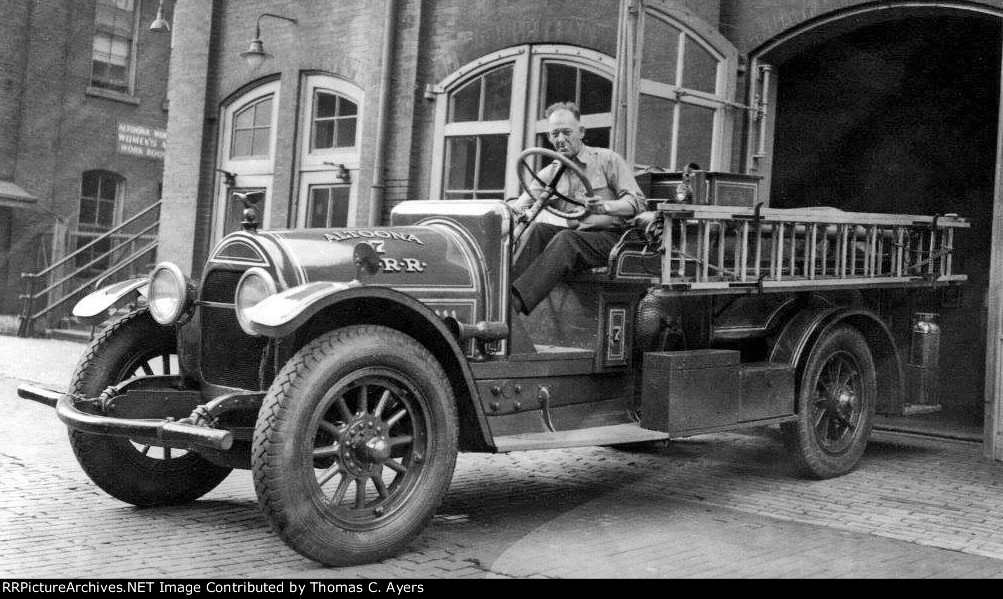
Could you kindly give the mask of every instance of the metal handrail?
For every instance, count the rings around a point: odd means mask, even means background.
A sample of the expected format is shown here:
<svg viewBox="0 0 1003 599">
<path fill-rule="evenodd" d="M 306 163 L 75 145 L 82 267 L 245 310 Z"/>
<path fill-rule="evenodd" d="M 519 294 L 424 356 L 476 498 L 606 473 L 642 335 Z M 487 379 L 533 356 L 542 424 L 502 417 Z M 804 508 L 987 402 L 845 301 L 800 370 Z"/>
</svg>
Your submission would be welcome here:
<svg viewBox="0 0 1003 599">
<path fill-rule="evenodd" d="M 116 262 L 111 268 L 100 274 L 90 278 L 84 283 L 53 301 L 47 303 L 43 309 L 35 311 L 36 300 L 43 298 L 82 274 L 86 275 L 87 270 L 112 256 L 151 238 L 150 234 L 159 227 L 159 217 L 154 217 L 154 222 L 136 233 L 123 233 L 123 230 L 160 208 L 162 201 L 157 201 L 111 229 L 98 235 L 94 239 L 78 248 L 46 268 L 36 273 L 21 273 L 22 280 L 25 282 L 26 292 L 20 296 L 24 300 L 18 334 L 23 337 L 32 334 L 34 322 L 68 301 L 99 281 L 103 281 L 135 263 L 144 256 L 155 250 L 158 244 L 157 236 L 152 236 L 152 240 Z M 50 283 L 43 289 L 37 290 L 44 280 L 65 265 L 106 240 L 110 240 L 111 247 L 94 257 L 84 265 L 75 267 L 71 272 Z"/>
<path fill-rule="evenodd" d="M 47 287 L 34 293 L 35 297 L 41 296 L 51 291 L 70 280 L 71 280 L 119 250 L 124 246 L 131 243 L 159 226 L 159 222 L 155 222 L 138 233 L 133 235 L 118 245 L 104 252 L 84 265 L 77 268 L 69 274 L 58 280 L 52 283 Z"/>
<path fill-rule="evenodd" d="M 45 269 L 36 273 L 22 273 L 22 277 L 39 278 L 48 274 L 57 268 L 63 265 L 80 254 L 85 250 L 89 249 L 99 242 L 111 237 L 152 210 L 161 206 L 162 201 L 158 201 L 145 208 L 132 217 L 106 232 L 80 248 L 62 258 Z"/>
<path fill-rule="evenodd" d="M 30 320 L 36 320 L 49 312 L 56 307 L 61 305 L 97 281 L 117 272 L 130 265 L 143 255 L 155 249 L 158 243 L 157 241 L 153 241 L 139 250 L 134 252 L 107 271 L 97 276 L 90 279 L 75 290 L 55 301 L 51 303 L 44 309 L 30 316 Z"/>
</svg>

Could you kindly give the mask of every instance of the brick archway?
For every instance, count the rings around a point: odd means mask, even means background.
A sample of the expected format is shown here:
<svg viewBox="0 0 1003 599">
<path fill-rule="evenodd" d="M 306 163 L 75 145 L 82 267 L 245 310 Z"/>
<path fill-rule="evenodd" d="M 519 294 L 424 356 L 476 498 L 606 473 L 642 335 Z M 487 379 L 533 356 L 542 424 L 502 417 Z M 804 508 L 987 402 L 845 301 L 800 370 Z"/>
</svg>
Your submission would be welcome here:
<svg viewBox="0 0 1003 599">
<path fill-rule="evenodd" d="M 819 2 L 823 8 L 841 5 L 819 15 L 802 14 L 800 20 L 774 14 L 769 26 L 745 40 L 756 40 L 749 54 L 750 74 L 766 64 L 785 66 L 773 71 L 772 110 L 777 111 L 776 104 L 820 103 L 815 116 L 825 114 L 827 121 L 816 118 L 796 149 L 783 149 L 792 142 L 783 135 L 798 128 L 780 125 L 793 114 L 809 124 L 808 108 L 775 112 L 768 133 L 769 158 L 759 165 L 775 186 L 782 187 L 791 171 L 784 157 L 801 159 L 812 171 L 811 185 L 834 187 L 827 197 L 850 203 L 872 202 L 869 211 L 915 213 L 907 207 L 920 206 L 919 211 L 938 210 L 902 191 L 890 203 L 880 194 L 890 186 L 915 186 L 915 197 L 958 181 L 952 208 L 980 222 L 979 245 L 970 254 L 991 255 L 965 290 L 980 299 L 960 308 L 971 321 L 981 322 L 984 308 L 986 325 L 981 331 L 985 352 L 965 353 L 982 362 L 968 371 L 972 386 L 971 402 L 984 401 L 983 434 L 986 456 L 1003 459 L 1003 402 L 1003 258 L 1003 227 L 993 225 L 1003 214 L 1003 155 L 999 148 L 1000 26 L 1003 6 L 958 2 L 936 3 L 900 1 L 883 3 Z M 958 146 L 981 152 L 972 166 L 950 165 L 951 139 L 926 154 L 927 162 L 908 157 L 940 142 L 934 133 L 968 125 L 984 143 Z M 966 101 L 966 93 L 975 90 L 984 97 L 978 108 L 956 118 L 936 108 L 937 97 L 948 96 Z M 973 83 L 945 77 L 952 67 L 961 71 L 974 60 L 983 61 Z M 842 143 L 843 151 L 816 154 L 814 163 L 802 155 L 809 139 L 821 146 Z M 967 36 L 966 23 L 988 32 L 981 45 Z M 884 154 L 874 148 L 862 148 L 868 138 L 888 137 Z M 865 129 L 852 139 L 836 138 L 839 126 Z M 861 165 L 887 174 L 887 181 L 857 173 Z M 863 55 L 886 68 L 868 72 L 858 59 Z M 960 123 L 973 112 L 988 115 L 984 123 Z M 828 77 L 816 77 L 805 65 L 821 70 L 843 70 Z M 858 148 L 871 151 L 870 160 L 854 160 Z M 912 39 L 903 35 L 914 31 L 902 24 L 911 23 L 920 34 Z M 870 103 L 879 109 L 848 108 L 844 106 Z M 811 203 L 826 199 L 826 193 L 812 193 Z M 845 179 L 857 179 L 857 184 L 841 185 L 840 171 Z M 873 126 L 869 132 L 860 124 L 870 117 Z M 912 60 L 899 60 L 897 52 L 911 54 Z M 949 177 L 941 171 L 945 164 L 954 169 Z M 871 46 L 862 50 L 858 42 L 869 39 Z M 929 181 L 926 188 L 909 178 Z M 817 171 L 826 169 L 832 174 L 819 177 Z M 770 197 L 777 198 L 782 194 L 776 187 Z M 974 195 L 967 185 L 983 190 Z M 753 81 L 750 96 L 759 92 Z M 798 85 L 806 91 L 788 91 Z M 817 56 L 824 53 L 831 62 Z"/>
<path fill-rule="evenodd" d="M 734 5 L 726 18 L 730 21 L 743 23 L 741 36 L 733 40 L 739 51 L 753 58 L 762 58 L 777 48 L 785 45 L 809 32 L 828 30 L 838 32 L 839 28 L 847 29 L 897 18 L 904 14 L 955 14 L 959 13 L 978 14 L 1003 17 L 1003 1 L 968 2 L 964 1 L 930 2 L 919 0 L 891 0 L 880 2 L 869 0 L 823 0 L 811 3 L 795 2 L 780 3 L 773 0 L 742 1 Z"/>
</svg>

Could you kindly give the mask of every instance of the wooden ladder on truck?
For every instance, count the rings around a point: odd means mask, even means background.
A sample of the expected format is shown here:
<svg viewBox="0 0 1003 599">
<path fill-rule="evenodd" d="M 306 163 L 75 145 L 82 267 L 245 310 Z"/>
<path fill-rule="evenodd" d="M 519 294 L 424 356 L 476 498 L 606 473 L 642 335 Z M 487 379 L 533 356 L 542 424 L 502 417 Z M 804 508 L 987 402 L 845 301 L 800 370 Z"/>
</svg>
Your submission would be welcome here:
<svg viewBox="0 0 1003 599">
<path fill-rule="evenodd" d="M 663 292 L 728 294 L 819 289 L 926 286 L 964 281 L 968 277 L 953 272 L 954 233 L 957 228 L 970 228 L 970 220 L 953 215 L 932 216 L 847 212 L 832 208 L 780 209 L 662 203 L 656 206 L 661 217 L 662 285 Z"/>
</svg>

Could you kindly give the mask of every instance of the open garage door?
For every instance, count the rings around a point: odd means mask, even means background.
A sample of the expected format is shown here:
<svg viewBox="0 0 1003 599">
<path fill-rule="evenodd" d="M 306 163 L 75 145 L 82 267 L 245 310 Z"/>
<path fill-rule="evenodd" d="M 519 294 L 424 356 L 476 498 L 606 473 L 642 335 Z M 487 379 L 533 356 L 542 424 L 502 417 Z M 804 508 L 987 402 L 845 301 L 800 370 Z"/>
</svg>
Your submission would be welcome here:
<svg viewBox="0 0 1003 599">
<path fill-rule="evenodd" d="M 999 457 L 992 447 L 1000 387 L 994 339 L 999 339 L 1001 248 L 1003 237 L 992 226 L 998 210 L 997 151 L 1001 42 L 999 17 L 957 9 L 906 6 L 862 13 L 795 32 L 749 60 L 750 96 L 763 98 L 762 121 L 750 120 L 745 164 L 752 173 L 764 175 L 771 207 L 830 206 L 850 211 L 920 214 L 959 214 L 972 219 L 973 227 L 955 242 L 955 265 L 970 278 L 957 295 L 931 291 L 907 297 L 877 296 L 871 298 L 892 321 L 903 356 L 908 359 L 918 342 L 910 326 L 920 314 L 934 314 L 940 333 L 938 358 L 928 385 L 918 385 L 919 371 L 909 371 L 911 385 L 904 412 L 886 414 L 886 426 L 987 441 L 987 451 Z"/>
</svg>

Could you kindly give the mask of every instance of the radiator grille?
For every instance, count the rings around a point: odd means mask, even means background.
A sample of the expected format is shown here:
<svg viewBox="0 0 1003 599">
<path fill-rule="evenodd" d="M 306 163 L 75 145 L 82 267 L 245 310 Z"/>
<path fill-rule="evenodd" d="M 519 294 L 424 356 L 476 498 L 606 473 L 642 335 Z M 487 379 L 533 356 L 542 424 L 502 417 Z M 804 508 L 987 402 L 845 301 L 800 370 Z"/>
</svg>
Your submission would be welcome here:
<svg viewBox="0 0 1003 599">
<path fill-rule="evenodd" d="M 215 270 L 208 275 L 204 283 L 201 295 L 202 301 L 225 303 L 231 304 L 234 302 L 235 290 L 240 278 L 243 274 L 243 271 L 220 270 Z"/>
<path fill-rule="evenodd" d="M 266 338 L 249 336 L 240 327 L 232 306 L 203 305 L 201 307 L 201 329 L 202 341 L 201 352 L 202 375 L 206 381 L 216 384 L 254 390 L 259 389 L 259 368 L 267 342 Z M 210 273 L 205 280 L 201 296 L 204 302 L 216 302 L 232 304 L 236 285 L 242 273 L 233 271 L 219 270 Z"/>
</svg>

